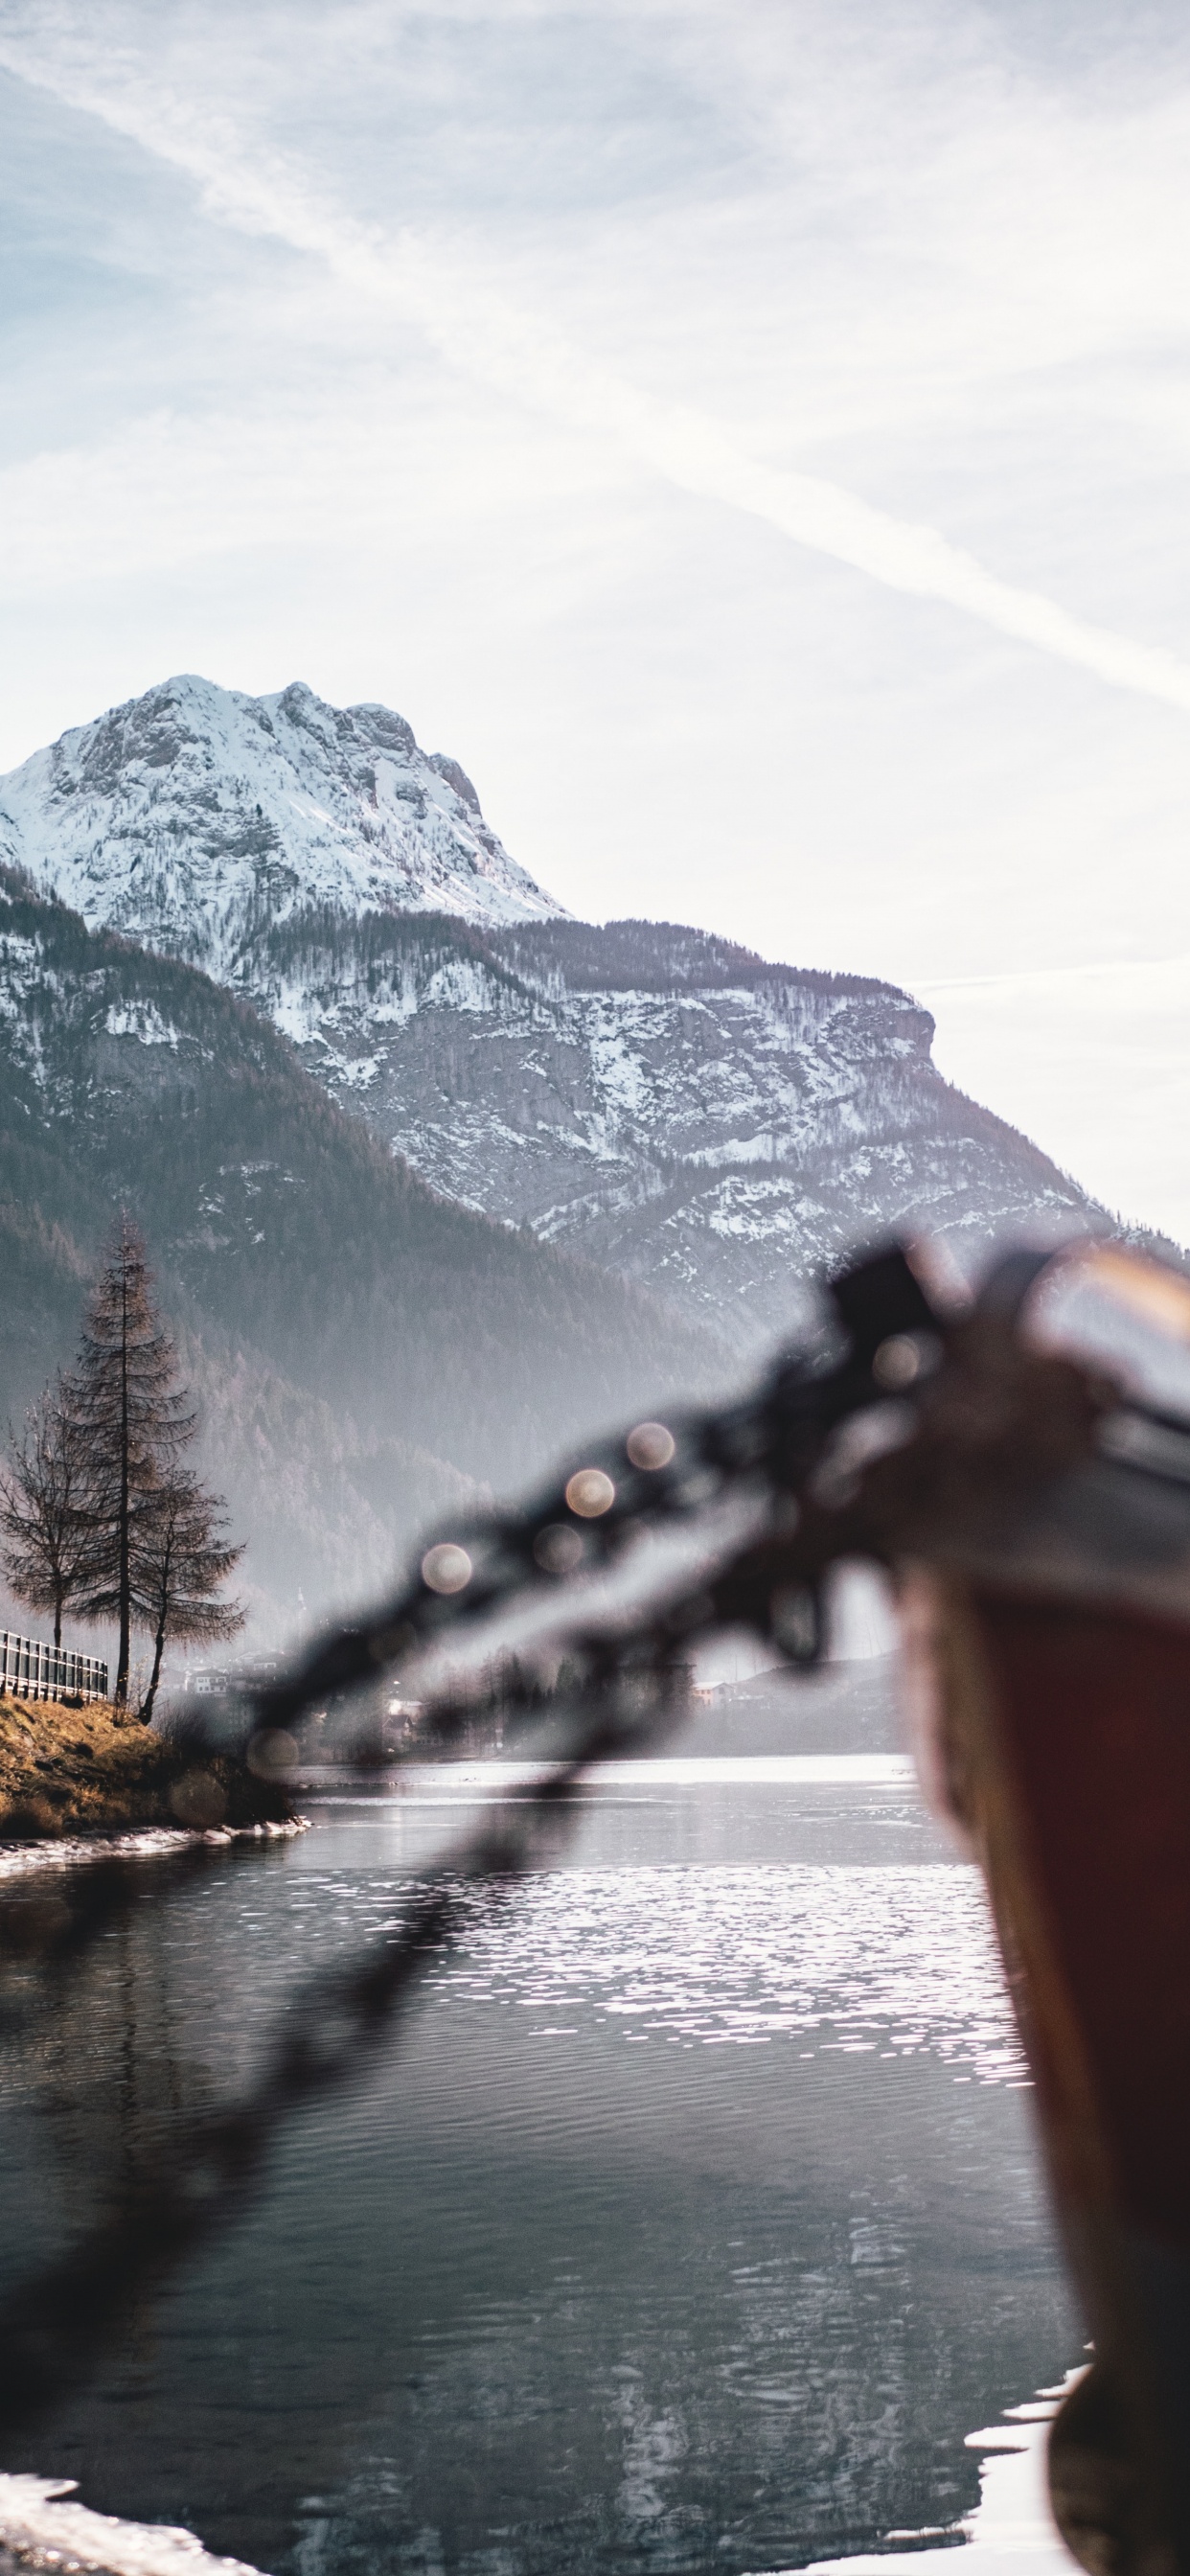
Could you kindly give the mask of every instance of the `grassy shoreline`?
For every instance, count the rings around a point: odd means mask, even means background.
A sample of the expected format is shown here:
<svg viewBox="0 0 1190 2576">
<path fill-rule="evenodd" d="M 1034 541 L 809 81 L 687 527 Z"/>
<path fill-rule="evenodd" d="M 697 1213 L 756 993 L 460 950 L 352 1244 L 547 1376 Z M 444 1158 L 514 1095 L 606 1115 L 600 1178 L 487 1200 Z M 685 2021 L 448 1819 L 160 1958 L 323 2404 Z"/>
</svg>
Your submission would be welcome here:
<svg viewBox="0 0 1190 2576">
<path fill-rule="evenodd" d="M 204 1830 L 293 1822 L 295 1810 L 286 1791 L 277 1781 L 261 1778 L 225 1755 L 196 1760 L 193 1752 L 152 1732 L 131 1715 L 99 1700 L 81 1705 L 28 1700 L 6 1693 L 0 1700 L 0 1843 L 46 1842 L 66 1836 L 111 1835 L 152 1826 Z"/>
</svg>

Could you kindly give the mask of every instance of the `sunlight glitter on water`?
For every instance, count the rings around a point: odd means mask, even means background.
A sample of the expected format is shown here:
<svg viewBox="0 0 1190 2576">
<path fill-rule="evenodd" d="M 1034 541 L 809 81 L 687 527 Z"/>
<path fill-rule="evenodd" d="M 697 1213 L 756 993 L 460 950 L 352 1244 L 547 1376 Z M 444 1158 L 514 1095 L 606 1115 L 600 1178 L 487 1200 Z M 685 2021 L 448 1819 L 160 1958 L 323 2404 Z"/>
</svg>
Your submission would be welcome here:
<svg viewBox="0 0 1190 2576">
<path fill-rule="evenodd" d="M 510 2001 L 573 2023 L 576 2015 L 622 2019 L 632 2033 L 712 2044 L 759 2042 L 780 2036 L 816 2039 L 819 2046 L 913 2055 L 926 2050 L 983 2082 L 1027 2082 L 981 1883 L 974 1871 L 940 1864 L 906 1869 L 841 1867 L 646 1868 L 543 1873 L 523 1883 L 514 1918 L 477 1897 L 466 1937 L 466 1957 L 443 1970 L 439 1988 L 474 2003 Z"/>
<path fill-rule="evenodd" d="M 1078 2348 L 1032 2156 L 1023 2075 L 979 1881 L 932 1836 L 894 1756 L 774 1760 L 775 1781 L 717 1763 L 710 1781 L 620 1765 L 606 1795 L 570 1801 L 525 1877 L 459 1883 L 458 1943 L 434 1952 L 399 2054 L 293 2133 L 237 2239 L 168 2295 L 154 2343 L 117 2358 L 111 2387 L 86 2397 L 41 2467 L 76 2476 L 89 2507 L 132 2522 L 141 2576 L 155 2525 L 193 2522 L 209 2549 L 282 2576 L 447 2576 L 498 2565 L 504 2576 L 656 2576 L 656 2570 L 779 2568 L 956 2537 L 976 2498 L 969 2432 Z M 166 2082 L 222 2094 L 244 2078 L 275 2011 L 311 1971 L 396 1928 L 476 1814 L 476 1789 L 462 1781 L 449 1818 L 414 1794 L 318 1801 L 311 1832 L 270 1853 L 228 1852 L 136 1912 L 128 1941 L 96 1949 L 56 2044 L 89 2072 L 54 2131 L 68 2192 L 96 2159 L 97 2122 L 110 2153 L 151 2137 Z M 35 2215 L 56 2216 L 46 2177 L 43 2051 L 32 2033 L 3 2139 Z"/>
<path fill-rule="evenodd" d="M 591 1764 L 585 1776 L 593 1789 L 674 1790 L 708 1787 L 723 1790 L 763 1787 L 877 1787 L 907 1789 L 914 1780 L 914 1764 L 907 1755 L 822 1753 L 796 1755 L 659 1757 Z M 445 1798 L 505 1791 L 526 1786 L 541 1776 L 541 1762 L 494 1759 L 481 1762 L 411 1763 L 400 1772 L 401 1796 Z"/>
</svg>

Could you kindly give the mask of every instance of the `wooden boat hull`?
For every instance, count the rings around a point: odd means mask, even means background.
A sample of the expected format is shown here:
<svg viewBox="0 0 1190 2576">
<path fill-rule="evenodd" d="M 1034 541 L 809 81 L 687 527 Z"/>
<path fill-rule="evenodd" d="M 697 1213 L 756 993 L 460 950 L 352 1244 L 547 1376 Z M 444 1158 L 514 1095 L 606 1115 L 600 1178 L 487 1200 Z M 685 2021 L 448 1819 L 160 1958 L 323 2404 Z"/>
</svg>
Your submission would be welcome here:
<svg viewBox="0 0 1190 2576">
<path fill-rule="evenodd" d="M 947 1804 L 983 1865 L 1012 1997 L 1030 2063 L 1054 2196 L 1095 2348 L 1095 2367 L 1058 2416 L 1051 2445 L 1051 2492 L 1063 2537 L 1094 2576 L 1174 2576 L 1190 2570 L 1190 1627 L 1137 1610 L 1050 1599 L 951 1574 L 932 1578 L 933 1765 Z"/>
</svg>

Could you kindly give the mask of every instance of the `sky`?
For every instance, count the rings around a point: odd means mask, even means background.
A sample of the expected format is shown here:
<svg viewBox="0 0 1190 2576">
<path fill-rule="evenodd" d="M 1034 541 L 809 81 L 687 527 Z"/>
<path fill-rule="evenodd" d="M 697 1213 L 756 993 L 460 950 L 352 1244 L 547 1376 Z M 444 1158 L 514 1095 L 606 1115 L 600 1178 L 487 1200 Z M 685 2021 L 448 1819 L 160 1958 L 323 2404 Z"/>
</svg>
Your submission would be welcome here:
<svg viewBox="0 0 1190 2576">
<path fill-rule="evenodd" d="M 509 850 L 576 913 L 699 922 L 789 963 L 877 974 L 908 986 L 935 1011 L 942 1070 L 1028 1132 L 1115 1208 L 1190 1241 L 1190 508 L 1190 20 L 1179 0 L 439 0 L 419 9 L 395 0 L 0 1 L 0 195 L 3 199 L 0 767 L 177 670 L 258 692 L 301 678 L 334 703 L 382 699 L 467 768 Z"/>
</svg>

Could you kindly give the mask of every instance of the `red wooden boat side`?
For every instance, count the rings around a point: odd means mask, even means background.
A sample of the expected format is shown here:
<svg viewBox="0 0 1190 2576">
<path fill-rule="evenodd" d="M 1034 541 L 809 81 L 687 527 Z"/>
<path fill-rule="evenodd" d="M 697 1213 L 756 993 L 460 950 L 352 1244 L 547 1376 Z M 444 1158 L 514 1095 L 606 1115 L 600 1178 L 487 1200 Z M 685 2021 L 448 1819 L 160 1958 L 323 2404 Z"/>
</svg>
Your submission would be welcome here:
<svg viewBox="0 0 1190 2576">
<path fill-rule="evenodd" d="M 972 1837 L 986 1876 L 1005 1965 L 1037 2089 L 1037 2105 L 1057 2206 L 1094 2340 L 1097 2367 L 1058 2420 L 1051 2449 L 1051 2486 L 1063 2536 L 1095 2576 L 1190 2576 L 1190 1628 L 1128 1610 L 1029 1597 L 947 1577 L 938 1587 L 939 1749 L 955 1810 Z"/>
<path fill-rule="evenodd" d="M 995 1688 L 1003 1751 L 1015 1783 L 1046 1926 L 1089 2074 L 1109 2202 L 1121 2216 L 1166 2244 L 1190 2251 L 1190 1630 L 1120 1613 L 998 1599 L 983 1594 L 976 1609 Z"/>
</svg>

